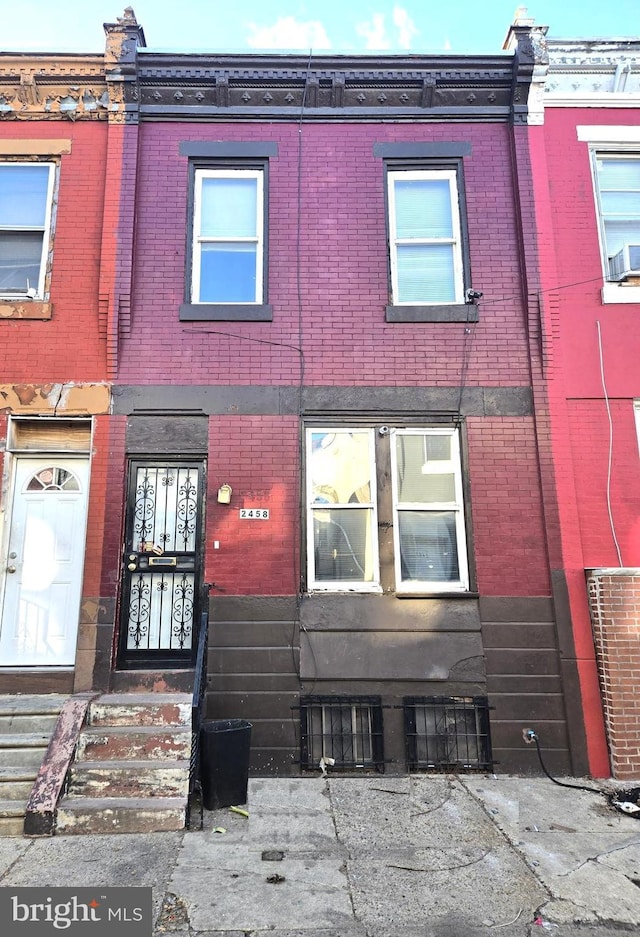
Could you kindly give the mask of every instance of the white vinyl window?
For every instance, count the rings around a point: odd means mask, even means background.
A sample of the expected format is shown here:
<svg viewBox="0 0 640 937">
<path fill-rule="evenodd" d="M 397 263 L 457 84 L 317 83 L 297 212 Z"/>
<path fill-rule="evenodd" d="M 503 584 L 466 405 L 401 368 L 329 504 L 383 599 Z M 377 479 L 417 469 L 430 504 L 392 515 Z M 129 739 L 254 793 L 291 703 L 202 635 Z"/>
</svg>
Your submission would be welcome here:
<svg viewBox="0 0 640 937">
<path fill-rule="evenodd" d="M 378 535 L 392 525 L 396 592 L 425 593 L 468 590 L 469 582 L 464 517 L 463 489 L 458 430 L 451 428 L 399 428 L 381 433 L 371 428 L 313 428 L 307 431 L 307 535 L 308 583 L 310 590 L 355 591 L 379 591 L 393 588 L 392 582 L 380 582 Z M 376 490 L 376 459 L 391 467 L 391 491 Z M 378 524 L 378 513 L 394 518 L 392 523 Z"/>
<path fill-rule="evenodd" d="M 374 437 L 372 429 L 337 428 L 319 429 L 307 431 L 307 543 L 309 588 L 316 589 L 375 591 L 379 589 Z"/>
<path fill-rule="evenodd" d="M 620 281 L 631 275 L 640 277 L 640 154 L 595 153 L 595 169 L 603 260 L 606 279 Z"/>
<path fill-rule="evenodd" d="M 13 162 L 0 164 L 0 299 L 12 297 L 38 299 L 44 298 L 49 252 L 55 170 L 54 163 Z"/>
<path fill-rule="evenodd" d="M 191 303 L 250 303 L 263 303 L 264 235 L 264 173 L 259 169 L 220 169 L 196 169 L 195 178 L 191 297 Z"/>
<path fill-rule="evenodd" d="M 396 429 L 390 434 L 394 514 L 394 548 L 397 591 L 434 591 L 467 590 L 468 584 L 462 482 L 458 432 L 454 429 Z"/>
<path fill-rule="evenodd" d="M 464 290 L 459 197 L 455 170 L 389 171 L 388 178 L 389 232 L 392 299 L 394 305 L 460 304 L 464 302 Z"/>
</svg>

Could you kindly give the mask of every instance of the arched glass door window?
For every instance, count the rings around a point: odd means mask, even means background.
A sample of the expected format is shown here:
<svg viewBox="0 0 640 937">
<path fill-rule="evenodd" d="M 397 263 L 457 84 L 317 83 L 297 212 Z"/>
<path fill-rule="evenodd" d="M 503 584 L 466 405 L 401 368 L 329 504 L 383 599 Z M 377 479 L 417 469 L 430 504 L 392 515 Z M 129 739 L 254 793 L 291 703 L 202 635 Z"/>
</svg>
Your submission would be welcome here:
<svg viewBox="0 0 640 937">
<path fill-rule="evenodd" d="M 72 472 L 57 466 L 49 466 L 38 471 L 31 476 L 24 490 L 27 491 L 41 491 L 45 490 L 68 491 L 80 491 L 80 486 L 77 478 Z"/>
</svg>

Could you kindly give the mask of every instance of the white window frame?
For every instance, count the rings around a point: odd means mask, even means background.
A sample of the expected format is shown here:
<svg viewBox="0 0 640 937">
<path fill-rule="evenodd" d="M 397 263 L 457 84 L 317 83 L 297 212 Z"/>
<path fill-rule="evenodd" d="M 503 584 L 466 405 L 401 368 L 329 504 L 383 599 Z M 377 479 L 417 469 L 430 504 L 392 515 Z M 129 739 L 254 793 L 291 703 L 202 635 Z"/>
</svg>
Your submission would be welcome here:
<svg viewBox="0 0 640 937">
<path fill-rule="evenodd" d="M 307 561 L 308 591 L 349 592 L 381 592 L 378 535 L 378 520 L 375 448 L 374 428 L 359 426 L 323 427 L 308 427 L 306 434 L 307 495 L 306 499 Z M 318 505 L 313 499 L 311 464 L 312 454 L 312 434 L 347 434 L 355 433 L 368 435 L 369 465 L 371 496 L 371 501 L 366 503 Z M 341 509 L 367 510 L 370 514 L 371 552 L 368 559 L 371 564 L 372 580 L 321 580 L 316 578 L 315 563 L 314 513 L 328 508 Z"/>
<path fill-rule="evenodd" d="M 633 401 L 635 423 L 636 429 L 637 439 L 639 454 L 640 456 L 640 398 Z"/>
<path fill-rule="evenodd" d="M 469 576 L 464 511 L 464 501 L 459 432 L 456 428 L 415 428 L 393 429 L 390 434 L 393 507 L 394 514 L 393 533 L 396 593 L 406 593 L 464 592 L 469 590 Z M 418 511 L 426 513 L 431 512 L 446 511 L 454 513 L 455 517 L 456 538 L 459 578 L 455 580 L 402 581 L 399 514 L 403 511 Z M 399 436 L 446 436 L 451 438 L 451 458 L 434 463 L 434 472 L 449 472 L 454 475 L 454 486 L 455 500 L 446 502 L 406 502 L 400 503 L 398 495 L 398 471 L 396 443 Z M 425 462 L 425 470 L 429 472 L 429 466 Z"/>
<path fill-rule="evenodd" d="M 258 305 L 264 303 L 264 252 L 265 246 L 264 217 L 264 169 L 248 169 L 222 167 L 218 168 L 195 168 L 191 275 L 191 303 L 206 305 L 244 305 L 248 303 Z M 248 243 L 256 245 L 256 281 L 254 298 L 249 301 L 234 302 L 223 300 L 219 302 L 213 302 L 200 299 L 201 260 L 202 244 L 214 242 L 229 243 Z M 256 195 L 256 235 L 252 237 L 222 236 L 216 237 L 199 235 L 202 218 L 202 189 L 203 179 L 219 179 L 253 178 L 257 180 Z"/>
<path fill-rule="evenodd" d="M 35 300 L 43 300 L 45 296 L 51 246 L 54 189 L 56 177 L 57 164 L 53 162 L 19 161 L 0 161 L 0 171 L 17 167 L 48 167 L 48 176 L 44 224 L 40 226 L 16 226 L 2 225 L 0 220 L 0 231 L 16 232 L 17 233 L 35 231 L 42 232 L 42 247 L 40 260 L 38 282 L 25 291 L 0 290 L 0 301 L 29 298 Z"/>
<path fill-rule="evenodd" d="M 404 306 L 455 305 L 464 303 L 464 265 L 463 261 L 459 190 L 456 169 L 434 169 L 432 170 L 391 170 L 387 171 L 389 243 L 392 301 L 393 305 Z M 452 238 L 398 238 L 397 233 L 395 186 L 396 180 L 409 181 L 437 180 L 448 180 L 451 205 L 452 229 Z M 438 299 L 418 301 L 414 300 L 399 301 L 398 263 L 397 256 L 398 247 L 406 244 L 423 245 L 449 244 L 453 246 L 453 273 L 454 299 Z"/>
<path fill-rule="evenodd" d="M 599 189 L 595 159 L 599 156 L 628 156 L 640 155 L 640 126 L 627 124 L 629 125 L 577 125 L 576 129 L 577 139 L 588 144 L 591 164 L 592 178 L 603 278 L 601 297 L 603 304 L 619 304 L 640 303 L 640 286 L 635 286 L 622 282 L 609 282 L 609 271 L 606 244 L 603 233 L 599 196 Z"/>
<path fill-rule="evenodd" d="M 597 209 L 598 223 L 603 273 L 605 287 L 611 287 L 615 290 L 632 288 L 612 280 L 609 262 L 609 248 L 607 247 L 605 221 L 606 215 L 602 205 L 600 181 L 598 171 L 598 161 L 605 161 L 609 159 L 616 159 L 640 162 L 640 149 L 628 151 L 622 150 L 606 150 L 594 148 L 591 152 Z M 637 241 L 640 243 L 640 233 Z"/>
</svg>

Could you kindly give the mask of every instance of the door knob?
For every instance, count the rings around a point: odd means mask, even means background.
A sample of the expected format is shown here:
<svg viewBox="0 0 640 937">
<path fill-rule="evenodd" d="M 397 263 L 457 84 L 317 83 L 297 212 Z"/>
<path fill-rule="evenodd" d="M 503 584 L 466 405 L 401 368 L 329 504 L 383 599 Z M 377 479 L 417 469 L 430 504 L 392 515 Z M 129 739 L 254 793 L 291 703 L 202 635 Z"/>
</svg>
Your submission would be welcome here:
<svg viewBox="0 0 640 937">
<path fill-rule="evenodd" d="M 135 563 L 132 562 L 127 565 L 127 569 L 130 571 L 135 571 L 136 569 L 137 568 Z"/>
<path fill-rule="evenodd" d="M 16 566 L 12 565 L 11 565 L 7 567 L 7 572 L 11 574 L 15 573 L 16 571 Z"/>
</svg>

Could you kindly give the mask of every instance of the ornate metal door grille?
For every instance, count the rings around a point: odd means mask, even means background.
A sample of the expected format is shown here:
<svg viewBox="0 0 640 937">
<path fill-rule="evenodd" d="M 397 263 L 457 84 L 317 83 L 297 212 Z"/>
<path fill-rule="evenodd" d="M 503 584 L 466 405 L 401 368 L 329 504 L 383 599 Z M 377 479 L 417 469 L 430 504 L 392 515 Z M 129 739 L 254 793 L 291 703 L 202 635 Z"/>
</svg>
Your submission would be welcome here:
<svg viewBox="0 0 640 937">
<path fill-rule="evenodd" d="M 127 665 L 178 662 L 193 658 L 197 641 L 193 628 L 199 616 L 201 511 L 203 480 L 202 463 L 181 463 L 176 460 L 172 463 L 136 462 L 131 465 L 130 485 L 123 569 L 123 598 L 121 636 L 121 660 Z"/>
</svg>

